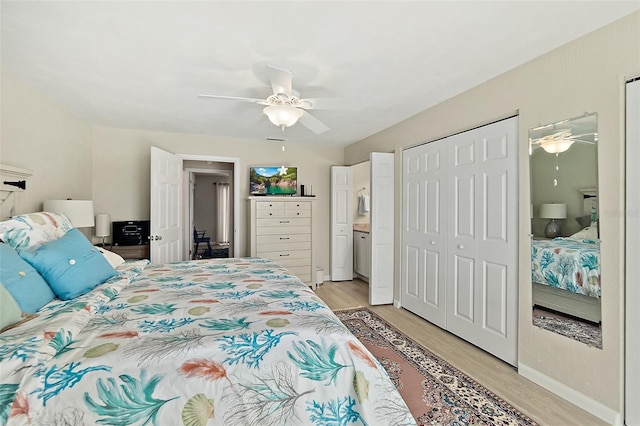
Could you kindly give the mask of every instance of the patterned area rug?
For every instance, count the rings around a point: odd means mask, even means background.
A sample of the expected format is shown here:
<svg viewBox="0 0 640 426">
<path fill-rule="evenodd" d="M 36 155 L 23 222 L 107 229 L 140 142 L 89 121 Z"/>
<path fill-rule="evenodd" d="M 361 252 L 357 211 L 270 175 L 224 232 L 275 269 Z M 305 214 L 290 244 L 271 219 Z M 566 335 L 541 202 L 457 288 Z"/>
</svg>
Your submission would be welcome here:
<svg viewBox="0 0 640 426">
<path fill-rule="evenodd" d="M 595 324 L 564 316 L 552 313 L 548 313 L 542 310 L 533 309 L 533 324 L 544 329 L 560 334 L 599 349 L 602 349 L 602 334 L 600 325 Z"/>
<path fill-rule="evenodd" d="M 365 345 L 384 367 L 406 402 L 419 425 L 536 425 L 533 421 L 466 375 L 414 341 L 371 311 L 365 308 L 355 308 L 336 311 L 337 316 L 358 339 Z"/>
</svg>

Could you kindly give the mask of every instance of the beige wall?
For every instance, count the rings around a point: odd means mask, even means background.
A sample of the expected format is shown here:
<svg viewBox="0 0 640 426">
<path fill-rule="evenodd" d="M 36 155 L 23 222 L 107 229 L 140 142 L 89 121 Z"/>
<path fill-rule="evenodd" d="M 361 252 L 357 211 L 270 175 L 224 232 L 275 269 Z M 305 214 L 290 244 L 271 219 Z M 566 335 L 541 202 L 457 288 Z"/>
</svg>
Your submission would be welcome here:
<svg viewBox="0 0 640 426">
<path fill-rule="evenodd" d="M 92 176 L 91 125 L 68 112 L 65 108 L 6 70 L 1 70 L 1 118 L 0 163 L 32 170 L 34 175 L 27 179 L 27 191 L 15 194 L 15 214 L 41 211 L 44 199 L 91 199 L 92 191 Z M 8 217 L 13 203 L 12 199 L 0 207 L 0 217 Z"/>
<path fill-rule="evenodd" d="M 298 167 L 298 184 L 312 185 L 315 197 L 314 212 L 314 252 L 316 267 L 329 268 L 329 234 L 328 230 L 330 201 L 330 166 L 343 164 L 343 149 L 335 147 L 286 144 L 285 152 L 281 152 L 281 144 L 271 142 L 236 139 L 225 139 L 206 136 L 120 129 L 98 126 L 94 126 L 93 133 L 94 166 L 93 170 L 94 188 L 93 198 L 96 208 L 111 213 L 112 220 L 149 219 L 150 189 L 150 147 L 154 146 L 173 153 L 233 157 L 239 158 L 240 222 L 238 228 L 240 232 L 240 255 L 247 255 L 247 207 L 249 166 L 281 165 Z"/>
<path fill-rule="evenodd" d="M 624 109 L 623 84 L 625 77 L 640 74 L 640 13 L 636 13 L 553 51 L 349 147 L 345 151 L 346 164 L 353 164 L 366 160 L 370 152 L 396 150 L 396 217 L 400 217 L 401 195 L 401 152 L 403 148 L 429 141 L 519 112 L 519 271 L 519 369 L 532 372 L 549 385 L 568 394 L 602 416 L 614 416 L 622 412 L 623 362 L 623 295 L 624 283 L 623 246 L 624 224 L 620 213 L 624 208 L 624 136 L 623 125 Z M 602 245 L 602 300 L 604 348 L 599 350 L 531 325 L 529 161 L 527 147 L 527 129 L 547 123 L 578 116 L 585 112 L 598 112 L 599 149 L 598 162 L 600 193 Z M 396 295 L 399 294 L 399 252 L 396 256 Z M 396 225 L 396 243 L 399 244 L 400 226 L 399 221 Z"/>
</svg>

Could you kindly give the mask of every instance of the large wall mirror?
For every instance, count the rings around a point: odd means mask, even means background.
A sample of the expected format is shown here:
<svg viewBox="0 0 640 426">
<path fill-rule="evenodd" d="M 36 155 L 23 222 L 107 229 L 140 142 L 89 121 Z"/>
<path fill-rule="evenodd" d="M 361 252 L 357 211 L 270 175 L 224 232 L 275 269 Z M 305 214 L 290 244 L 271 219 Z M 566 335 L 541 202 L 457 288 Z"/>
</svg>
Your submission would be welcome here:
<svg viewBox="0 0 640 426">
<path fill-rule="evenodd" d="M 602 348 L 600 285 L 600 246 L 597 162 L 597 114 L 593 113 L 539 127 L 529 130 L 529 145 L 531 180 L 532 282 L 533 324 L 592 346 Z"/>
</svg>

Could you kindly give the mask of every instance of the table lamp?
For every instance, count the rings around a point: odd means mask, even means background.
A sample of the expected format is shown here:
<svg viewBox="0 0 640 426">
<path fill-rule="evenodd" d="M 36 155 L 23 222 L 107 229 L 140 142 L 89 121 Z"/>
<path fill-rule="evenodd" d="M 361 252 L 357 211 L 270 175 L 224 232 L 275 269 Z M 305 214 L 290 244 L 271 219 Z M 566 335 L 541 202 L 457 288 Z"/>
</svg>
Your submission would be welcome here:
<svg viewBox="0 0 640 426">
<path fill-rule="evenodd" d="M 95 228 L 95 235 L 102 238 L 101 246 L 104 247 L 105 245 L 105 237 L 110 236 L 111 226 L 111 218 L 109 214 L 97 214 L 95 218 L 96 225 Z"/>
<path fill-rule="evenodd" d="M 558 219 L 566 219 L 567 215 L 566 208 L 566 204 L 556 203 L 550 204 L 542 204 L 540 210 L 540 218 L 551 219 L 545 228 L 545 238 L 554 238 L 560 235 L 560 226 L 558 222 L 555 221 Z"/>
</svg>

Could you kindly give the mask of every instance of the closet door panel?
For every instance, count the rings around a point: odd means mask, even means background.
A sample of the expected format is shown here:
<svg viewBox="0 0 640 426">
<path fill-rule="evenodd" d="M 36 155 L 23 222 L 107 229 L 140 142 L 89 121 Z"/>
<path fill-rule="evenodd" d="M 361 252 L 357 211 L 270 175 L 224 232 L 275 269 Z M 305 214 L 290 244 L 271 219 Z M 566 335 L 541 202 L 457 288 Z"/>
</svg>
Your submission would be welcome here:
<svg viewBox="0 0 640 426">
<path fill-rule="evenodd" d="M 402 306 L 442 327 L 446 325 L 445 287 L 446 259 L 444 252 L 446 248 L 446 199 L 442 199 L 446 191 L 446 171 L 444 167 L 445 145 L 436 143 L 421 146 L 407 150 L 403 153 L 403 198 L 405 202 L 403 206 L 403 228 L 402 289 Z"/>
<path fill-rule="evenodd" d="M 482 300 L 483 308 L 482 328 L 504 338 L 507 334 L 506 317 L 507 291 L 506 266 L 489 262 L 483 262 Z"/>
<path fill-rule="evenodd" d="M 478 129 L 479 169 L 478 198 L 479 202 L 477 216 L 480 223 L 481 234 L 477 240 L 478 247 L 477 254 L 478 269 L 477 275 L 482 284 L 478 286 L 477 303 L 476 308 L 479 316 L 478 327 L 478 346 L 506 361 L 515 365 L 517 361 L 517 328 L 518 312 L 517 241 L 518 236 L 517 209 L 517 117 L 495 123 Z"/>
</svg>

